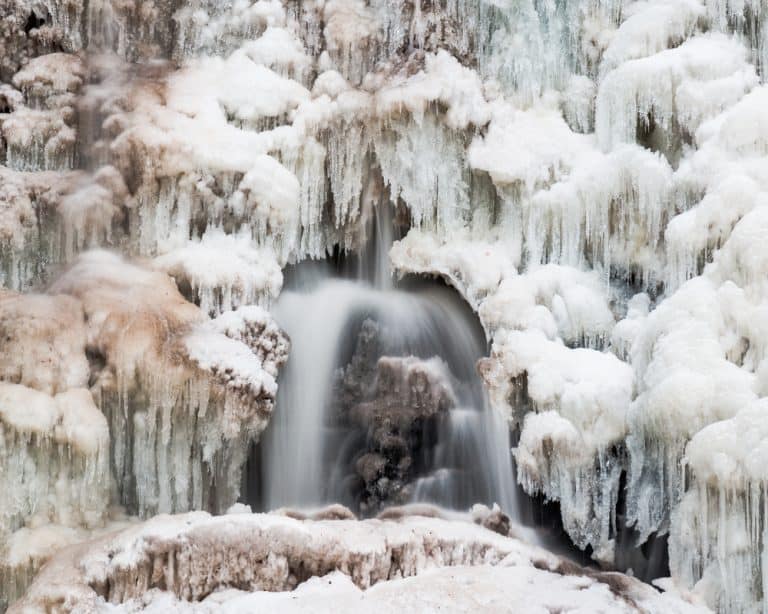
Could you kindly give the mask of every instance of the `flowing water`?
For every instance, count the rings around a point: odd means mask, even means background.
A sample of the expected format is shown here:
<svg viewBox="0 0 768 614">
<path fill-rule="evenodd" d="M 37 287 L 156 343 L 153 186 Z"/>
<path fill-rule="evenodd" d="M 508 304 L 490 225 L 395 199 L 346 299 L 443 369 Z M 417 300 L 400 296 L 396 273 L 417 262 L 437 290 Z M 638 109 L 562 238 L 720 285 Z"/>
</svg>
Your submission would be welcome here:
<svg viewBox="0 0 768 614">
<path fill-rule="evenodd" d="M 437 285 L 394 284 L 387 254 L 392 241 L 392 220 L 387 208 L 379 207 L 366 253 L 358 259 L 353 276 L 319 266 L 304 267 L 287 285 L 273 312 L 292 340 L 291 357 L 281 377 L 276 410 L 261 447 L 262 485 L 261 508 L 312 507 L 337 501 L 364 512 L 372 507 L 409 502 L 427 502 L 466 511 L 473 503 L 497 504 L 514 517 L 517 497 L 510 450 L 509 430 L 503 419 L 490 409 L 475 364 L 488 348 L 477 318 L 453 290 Z M 449 391 L 450 406 L 431 411 L 425 404 L 421 412 L 405 406 L 414 377 L 430 390 Z M 395 460 L 388 456 L 386 441 L 397 440 Z M 353 419 L 368 410 L 367 422 Z M 412 376 L 412 369 L 426 377 Z"/>
</svg>

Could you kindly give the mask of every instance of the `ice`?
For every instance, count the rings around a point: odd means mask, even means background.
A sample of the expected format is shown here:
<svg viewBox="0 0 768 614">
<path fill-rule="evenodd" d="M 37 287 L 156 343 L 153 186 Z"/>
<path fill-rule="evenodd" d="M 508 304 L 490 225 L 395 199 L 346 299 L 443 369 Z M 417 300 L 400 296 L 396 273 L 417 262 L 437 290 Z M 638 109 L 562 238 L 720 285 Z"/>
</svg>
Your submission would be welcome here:
<svg viewBox="0 0 768 614">
<path fill-rule="evenodd" d="M 607 74 L 599 85 L 596 106 L 596 132 L 601 147 L 607 152 L 618 144 L 635 142 L 637 133 L 646 132 L 654 147 L 675 160 L 681 142 L 693 135 L 702 121 L 712 117 L 736 101 L 757 83 L 757 78 L 754 69 L 747 61 L 745 47 L 720 33 L 693 37 L 677 47 L 663 50 L 654 55 L 626 61 Z"/>
<path fill-rule="evenodd" d="M 584 75 L 573 75 L 569 81 L 563 94 L 562 106 L 564 116 L 571 129 L 575 132 L 587 133 L 593 130 L 594 123 L 595 101 L 597 89 L 595 83 L 588 77 Z"/>
<path fill-rule="evenodd" d="M 578 157 L 593 149 L 590 138 L 584 135 L 573 133 L 556 107 L 546 101 L 540 106 L 529 109 L 519 109 L 507 103 L 500 103 L 494 106 L 494 113 L 486 135 L 474 141 L 469 150 L 469 164 L 475 169 L 486 171 L 498 186 L 519 186 L 528 194 L 561 178 L 574 164 Z"/>
<path fill-rule="evenodd" d="M 248 235 L 237 236 L 229 235 L 217 230 L 208 230 L 198 242 L 190 243 L 155 258 L 152 264 L 154 269 L 163 271 L 173 278 L 181 289 L 188 289 L 187 298 L 200 305 L 203 311 L 213 316 L 235 309 L 243 305 L 261 304 L 267 306 L 278 296 L 282 287 L 283 276 L 275 254 L 267 248 L 259 249 L 253 246 Z"/>
<path fill-rule="evenodd" d="M 70 295 L 80 300 L 88 325 L 86 332 L 87 352 L 96 359 L 90 376 L 98 403 L 108 419 L 113 436 L 111 451 L 112 469 L 119 483 L 120 500 L 132 511 L 142 514 L 208 506 L 216 509 L 228 507 L 237 498 L 240 472 L 250 441 L 265 427 L 276 391 L 276 367 L 286 359 L 287 347 L 279 330 L 273 327 L 267 335 L 270 343 L 259 350 L 256 331 L 251 333 L 251 347 L 234 333 L 220 333 L 203 312 L 182 297 L 171 280 L 162 273 L 150 271 L 106 252 L 87 252 L 51 286 L 50 292 Z M 263 315 L 255 314 L 259 319 L 247 325 L 255 330 L 269 329 Z M 213 479 L 218 483 L 215 491 L 210 487 Z"/>
<path fill-rule="evenodd" d="M 389 256 L 394 266 L 401 275 L 407 273 L 437 275 L 443 278 L 460 292 L 465 299 L 474 309 L 478 308 L 482 300 L 495 291 L 504 278 L 516 274 L 516 265 L 520 258 L 519 254 L 502 242 L 483 241 L 475 239 L 468 233 L 454 234 L 450 240 L 442 239 L 434 233 L 411 229 L 405 237 L 393 244 Z"/>
<path fill-rule="evenodd" d="M 0 483 L 7 497 L 0 516 L 0 533 L 6 536 L 34 515 L 68 526 L 95 526 L 104 520 L 108 502 L 109 482 L 107 473 L 109 434 L 106 421 L 86 389 L 76 388 L 52 396 L 18 384 L 0 383 L 0 426 L 3 444 Z"/>
<path fill-rule="evenodd" d="M 357 521 L 353 519 L 301 520 L 284 516 L 239 513 L 213 518 L 201 512 L 181 516 L 161 517 L 60 554 L 47 565 L 24 598 L 11 612 L 40 610 L 67 603 L 68 607 L 118 612 L 140 607 L 152 611 L 297 611 L 357 611 L 361 607 L 376 612 L 395 607 L 409 611 L 473 611 L 480 606 L 513 613 L 533 599 L 544 607 L 577 607 L 579 611 L 635 611 L 638 606 L 649 612 L 707 612 L 705 608 L 673 592 L 663 594 L 627 576 L 595 573 L 511 538 L 464 521 L 414 515 L 393 519 Z"/>
<path fill-rule="evenodd" d="M 359 83 L 367 73 L 372 70 L 378 54 L 377 49 L 379 43 L 379 27 L 374 10 L 361 0 L 331 0 L 320 4 L 324 26 L 323 31 L 327 52 L 343 75 L 352 81 Z"/>
<path fill-rule="evenodd" d="M 70 169 L 74 166 L 75 156 L 76 131 L 69 125 L 74 118 L 74 111 L 66 106 L 64 109 L 50 110 L 33 110 L 24 108 L 16 110 L 2 124 L 2 135 L 7 145 L 6 162 L 9 168 L 22 171 Z"/>
<path fill-rule="evenodd" d="M 558 265 L 547 265 L 533 270 L 525 274 L 506 277 L 490 297 L 480 307 L 479 314 L 487 330 L 492 334 L 497 331 L 540 329 L 551 339 L 561 338 L 567 343 L 597 347 L 601 347 L 614 325 L 614 317 L 605 298 L 603 285 L 597 275 Z"/>
<path fill-rule="evenodd" d="M 557 262 L 577 267 L 602 265 L 607 276 L 613 266 L 622 275 L 639 274 L 646 284 L 651 284 L 660 264 L 655 250 L 661 241 L 664 222 L 670 214 L 671 169 L 663 159 L 636 146 L 623 146 L 606 155 L 596 150 L 592 137 L 572 132 L 556 108 L 546 106 L 525 111 L 504 106 L 498 107 L 486 136 L 475 140 L 469 150 L 469 162 L 475 168 L 489 173 L 505 204 L 500 222 L 509 226 L 508 236 L 521 226 L 528 259 L 535 263 Z M 537 240 L 544 235 L 546 241 Z"/>
<path fill-rule="evenodd" d="M 528 494 L 542 493 L 547 499 L 560 502 L 564 528 L 579 547 L 590 545 L 594 548 L 593 558 L 608 565 L 612 564 L 614 556 L 613 540 L 616 533 L 615 508 L 618 500 L 622 465 L 621 461 L 610 448 L 600 448 L 595 454 L 578 429 L 567 419 L 562 417 L 555 411 L 527 414 L 522 430 L 520 441 L 515 452 L 518 470 L 518 480 Z"/>
<path fill-rule="evenodd" d="M 697 0 L 650 1 L 630 2 L 624 9 L 623 21 L 612 37 L 603 55 L 600 65 L 601 72 L 605 73 L 630 60 L 648 57 L 665 50 L 675 47 L 695 33 L 697 22 L 705 15 L 705 6 Z"/>
<path fill-rule="evenodd" d="M 90 248 L 117 244 L 122 238 L 121 226 L 126 221 L 128 214 L 126 203 L 128 199 L 128 191 L 121 174 L 113 166 L 102 166 L 91 176 L 79 178 L 57 204 L 56 212 L 60 222 L 60 242 L 57 253 L 51 255 L 70 262 L 79 251 Z"/>
<path fill-rule="evenodd" d="M 385 117 L 393 116 L 406 110 L 419 122 L 430 105 L 440 104 L 445 105 L 446 125 L 455 130 L 460 130 L 470 125 L 483 126 L 491 119 L 490 108 L 485 99 L 482 81 L 476 72 L 461 65 L 457 59 L 443 49 L 434 54 L 427 54 L 424 58 L 424 66 L 422 70 L 405 78 L 398 74 L 391 77 L 378 89 L 376 97 L 377 113 Z"/>
<path fill-rule="evenodd" d="M 768 90 L 763 86 L 754 89 L 737 103 L 710 121 L 703 124 L 697 133 L 698 150 L 683 161 L 680 168 L 678 182 L 681 192 L 689 194 L 692 206 L 671 220 L 665 232 L 665 240 L 669 247 L 667 270 L 667 286 L 674 289 L 691 277 L 701 273 L 703 262 L 710 259 L 712 252 L 724 243 L 737 221 L 755 206 L 768 186 L 764 152 L 768 150 L 768 128 L 765 124 L 762 110 L 768 101 Z"/>
<path fill-rule="evenodd" d="M 528 240 L 530 257 L 533 262 L 557 262 L 578 267 L 591 266 L 596 269 L 602 268 L 604 276 L 629 277 L 634 274 L 648 288 L 654 283 L 660 259 L 656 252 L 661 242 L 663 225 L 671 212 L 669 193 L 671 178 L 670 168 L 662 158 L 636 146 L 619 147 L 606 156 L 585 154 L 566 178 L 534 196 L 529 206 L 524 207 L 523 218 L 528 229 L 526 237 L 550 236 L 548 243 L 540 244 Z M 623 203 L 620 208 L 615 207 L 617 202 Z"/>
<path fill-rule="evenodd" d="M 1 126 L 5 163 L 9 168 L 22 171 L 70 169 L 74 167 L 76 160 L 76 95 L 86 78 L 86 70 L 81 60 L 73 55 L 61 53 L 53 53 L 35 58 L 13 76 L 13 84 L 23 94 L 23 102 L 17 99 Z"/>
<path fill-rule="evenodd" d="M 174 55 L 179 59 L 204 53 L 212 55 L 221 55 L 235 48 L 245 40 L 251 39 L 258 34 L 264 36 L 270 27 L 280 27 L 285 25 L 286 17 L 284 8 L 278 0 L 265 0 L 253 2 L 244 1 L 230 2 L 218 6 L 219 3 L 208 0 L 197 0 L 178 7 L 173 15 L 173 19 L 178 29 L 176 34 Z"/>
</svg>

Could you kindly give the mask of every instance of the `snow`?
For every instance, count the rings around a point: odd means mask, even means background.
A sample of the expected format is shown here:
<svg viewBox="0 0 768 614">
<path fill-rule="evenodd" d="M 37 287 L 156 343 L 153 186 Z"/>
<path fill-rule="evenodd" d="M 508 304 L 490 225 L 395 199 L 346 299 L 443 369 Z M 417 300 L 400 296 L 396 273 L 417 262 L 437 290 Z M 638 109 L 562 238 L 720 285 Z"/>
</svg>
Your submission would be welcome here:
<svg viewBox="0 0 768 614">
<path fill-rule="evenodd" d="M 59 554 L 43 570 L 24 598 L 11 611 L 32 611 L 66 602 L 69 608 L 87 607 L 104 612 L 149 611 L 203 612 L 322 611 L 382 611 L 386 610 L 467 612 L 486 606 L 498 611 L 517 611 L 529 602 L 544 612 L 551 607 L 577 607 L 577 611 L 635 611 L 638 606 L 649 612 L 704 612 L 708 610 L 672 592 L 663 594 L 627 576 L 605 577 L 557 558 L 541 550 L 464 521 L 407 515 L 399 520 L 301 520 L 279 515 L 239 513 L 213 518 L 204 513 L 159 517 L 114 535 Z M 74 559 L 80 560 L 79 566 L 70 566 Z"/>
<path fill-rule="evenodd" d="M 710 118 L 735 102 L 758 83 L 753 67 L 747 62 L 745 47 L 720 33 L 692 37 L 678 47 L 663 50 L 651 56 L 627 60 L 605 76 L 599 87 L 596 105 L 596 133 L 601 146 L 606 152 L 620 143 L 634 142 L 638 127 L 650 129 L 657 125 L 661 132 L 662 150 L 672 153 L 675 143 L 662 144 L 672 139 L 675 134 L 693 135 L 703 120 Z"/>
<path fill-rule="evenodd" d="M 525 612 L 546 613 L 558 608 L 567 608 L 571 612 L 588 613 L 600 611 L 623 612 L 634 611 L 631 605 L 612 594 L 608 586 L 585 578 L 561 576 L 529 567 L 453 567 L 448 569 L 430 570 L 415 577 L 381 583 L 365 591 L 356 587 L 346 575 L 336 572 L 309 580 L 290 593 L 245 593 L 233 589 L 215 593 L 196 606 L 195 611 L 236 613 L 241 612 L 358 612 L 362 607 L 366 612 L 377 613 L 391 612 L 393 608 L 404 613 L 438 612 L 465 613 L 489 609 L 495 612 Z M 189 606 L 165 595 L 151 593 L 143 604 L 146 612 L 186 612 Z M 694 612 L 697 608 L 673 602 L 666 611 Z M 658 605 L 651 604 L 647 611 L 661 611 L 667 604 L 658 598 Z M 114 608 L 116 612 L 132 610 L 130 605 L 124 608 Z"/>
<path fill-rule="evenodd" d="M 191 243 L 158 256 L 152 261 L 152 268 L 165 272 L 182 288 L 189 288 L 188 298 L 199 304 L 204 312 L 214 315 L 234 309 L 242 305 L 260 304 L 269 305 L 278 295 L 282 287 L 283 276 L 275 255 L 266 248 L 262 249 L 254 248 L 248 236 L 233 236 L 217 231 L 207 231 L 199 242 Z"/>
<path fill-rule="evenodd" d="M 17 384 L 0 383 L 0 434 L 2 438 L 0 484 L 7 497 L 7 503 L 0 514 L 0 535 L 6 535 L 20 527 L 25 520 L 35 515 L 70 526 L 97 526 L 105 516 L 109 486 L 107 472 L 109 433 L 105 418 L 95 405 L 88 390 L 75 388 L 52 397 L 42 392 Z"/>
<path fill-rule="evenodd" d="M 418 120 L 423 117 L 430 104 L 440 103 L 446 106 L 446 122 L 449 128 L 460 130 L 471 124 L 482 126 L 489 122 L 491 112 L 484 95 L 482 82 L 476 72 L 461 65 L 457 59 L 442 49 L 437 53 L 425 55 L 423 70 L 403 80 L 398 74 L 388 80 L 377 92 L 376 101 L 376 112 L 383 117 L 396 115 L 405 110 Z"/>
</svg>

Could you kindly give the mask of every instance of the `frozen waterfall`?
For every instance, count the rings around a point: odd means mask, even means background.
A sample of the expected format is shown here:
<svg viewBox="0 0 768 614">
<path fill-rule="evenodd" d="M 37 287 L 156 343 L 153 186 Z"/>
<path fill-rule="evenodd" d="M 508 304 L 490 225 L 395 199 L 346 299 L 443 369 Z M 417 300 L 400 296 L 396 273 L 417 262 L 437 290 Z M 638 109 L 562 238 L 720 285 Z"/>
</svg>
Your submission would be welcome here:
<svg viewBox="0 0 768 614">
<path fill-rule="evenodd" d="M 451 612 L 579 608 L 583 611 L 768 614 L 768 0 L 0 0 L 0 532 L 0 612 L 249 611 L 359 611 L 444 609 Z"/>
</svg>

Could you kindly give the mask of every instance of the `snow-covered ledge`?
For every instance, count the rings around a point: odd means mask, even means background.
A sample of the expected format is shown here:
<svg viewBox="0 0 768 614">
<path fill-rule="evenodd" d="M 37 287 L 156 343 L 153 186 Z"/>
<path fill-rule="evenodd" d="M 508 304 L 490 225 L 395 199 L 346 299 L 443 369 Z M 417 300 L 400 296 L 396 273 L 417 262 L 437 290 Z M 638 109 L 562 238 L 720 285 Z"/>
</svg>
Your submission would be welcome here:
<svg viewBox="0 0 768 614">
<path fill-rule="evenodd" d="M 450 514 L 450 518 L 432 507 L 416 510 L 425 515 L 410 515 L 410 509 L 388 510 L 383 518 L 359 521 L 337 505 L 308 518 L 293 513 L 255 514 L 238 504 L 227 515 L 215 517 L 203 512 L 158 517 L 103 538 L 63 550 L 46 565 L 21 601 L 13 606 L 8 614 L 54 611 L 73 612 L 132 612 L 137 610 L 187 612 L 332 611 L 336 612 L 369 611 L 478 611 L 485 609 L 502 612 L 530 611 L 531 604 L 547 612 L 573 608 L 582 611 L 689 613 L 709 611 L 673 591 L 661 592 L 624 574 L 594 572 L 507 535 L 498 511 L 476 506 L 470 515 Z"/>
</svg>

